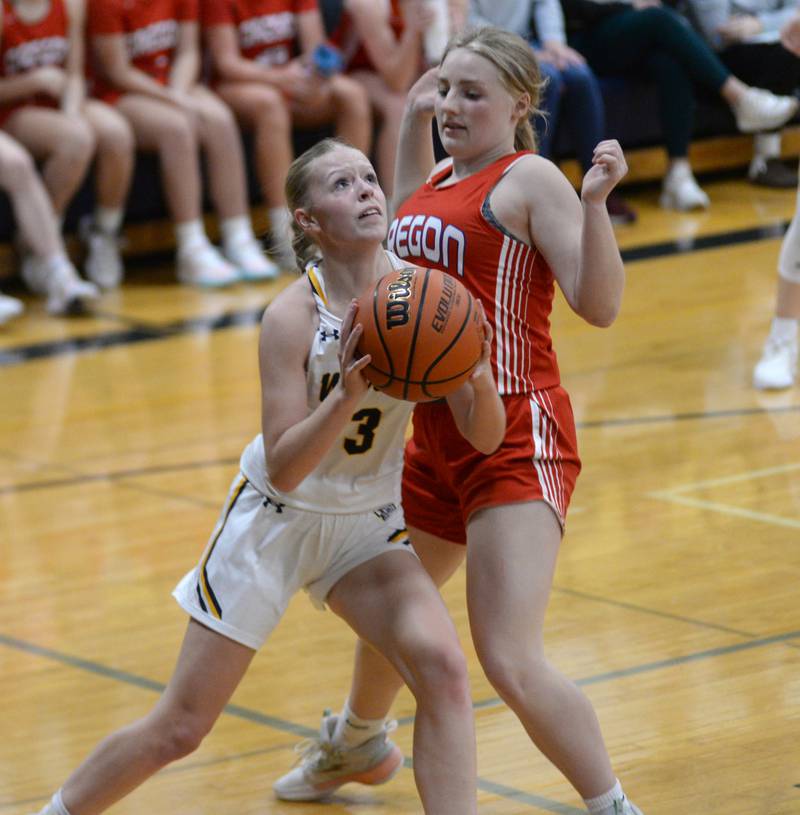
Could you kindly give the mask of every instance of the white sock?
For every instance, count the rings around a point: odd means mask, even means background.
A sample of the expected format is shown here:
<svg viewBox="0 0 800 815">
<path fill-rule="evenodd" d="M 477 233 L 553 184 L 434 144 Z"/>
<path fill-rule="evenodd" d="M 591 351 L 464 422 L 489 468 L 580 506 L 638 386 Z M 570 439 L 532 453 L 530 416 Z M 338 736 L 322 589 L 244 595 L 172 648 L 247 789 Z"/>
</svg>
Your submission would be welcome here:
<svg viewBox="0 0 800 815">
<path fill-rule="evenodd" d="M 383 731 L 385 724 L 385 719 L 363 719 L 355 715 L 350 708 L 348 700 L 345 704 L 341 713 L 338 718 L 335 730 L 332 738 L 333 742 L 351 748 L 359 746 Z"/>
<path fill-rule="evenodd" d="M 194 219 L 196 220 L 181 222 L 174 225 L 177 245 L 179 253 L 204 247 L 209 241 L 204 229 L 201 219 Z"/>
<path fill-rule="evenodd" d="M 282 252 L 291 251 L 291 239 L 290 230 L 291 216 L 287 208 L 283 206 L 269 208 L 267 212 L 268 215 L 270 235 L 272 244 L 277 251 Z"/>
<path fill-rule="evenodd" d="M 775 316 L 772 321 L 770 333 L 770 337 L 782 343 L 795 341 L 798 335 L 798 319 L 781 317 Z"/>
<path fill-rule="evenodd" d="M 781 140 L 781 136 L 780 132 L 768 132 L 764 133 L 756 133 L 754 139 L 754 158 L 760 158 L 764 160 L 772 158 L 777 158 L 780 156 Z"/>
<path fill-rule="evenodd" d="M 61 789 L 59 789 L 53 796 L 50 802 L 42 809 L 38 815 L 71 815 L 64 804 L 61 793 Z"/>
<path fill-rule="evenodd" d="M 99 206 L 95 209 L 94 219 L 94 223 L 98 230 L 108 235 L 115 235 L 119 232 L 123 219 L 124 211 L 120 208 L 110 208 Z"/>
<path fill-rule="evenodd" d="M 243 215 L 225 219 L 220 222 L 220 230 L 223 244 L 226 248 L 232 246 L 239 245 L 244 242 L 255 240 L 250 219 L 248 215 Z"/>
<path fill-rule="evenodd" d="M 675 158 L 670 162 L 665 179 L 665 183 L 671 180 L 678 179 L 682 179 L 688 177 L 693 177 L 691 166 L 688 159 L 682 158 Z"/>
<path fill-rule="evenodd" d="M 614 786 L 607 792 L 597 797 L 583 800 L 590 814 L 593 815 L 614 815 L 615 811 L 614 806 L 615 802 L 623 801 L 625 797 L 619 780 L 617 779 Z"/>
</svg>

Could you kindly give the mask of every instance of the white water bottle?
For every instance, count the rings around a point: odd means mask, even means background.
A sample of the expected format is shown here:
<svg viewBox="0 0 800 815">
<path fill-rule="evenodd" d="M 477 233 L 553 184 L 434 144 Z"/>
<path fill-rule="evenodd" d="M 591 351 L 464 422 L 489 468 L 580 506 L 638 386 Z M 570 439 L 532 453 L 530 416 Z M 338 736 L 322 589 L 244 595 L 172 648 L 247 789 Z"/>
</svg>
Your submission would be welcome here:
<svg viewBox="0 0 800 815">
<path fill-rule="evenodd" d="M 449 17 L 448 0 L 425 0 L 434 13 L 434 18 L 432 22 L 427 28 L 424 34 L 424 48 L 426 61 L 430 65 L 438 64 L 443 54 L 449 38 Z"/>
</svg>

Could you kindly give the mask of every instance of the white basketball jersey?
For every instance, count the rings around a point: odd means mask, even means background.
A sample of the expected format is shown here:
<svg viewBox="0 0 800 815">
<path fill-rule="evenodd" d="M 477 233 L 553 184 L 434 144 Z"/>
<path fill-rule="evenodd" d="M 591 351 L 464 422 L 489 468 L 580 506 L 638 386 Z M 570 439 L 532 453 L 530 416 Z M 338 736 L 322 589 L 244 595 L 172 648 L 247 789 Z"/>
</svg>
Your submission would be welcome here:
<svg viewBox="0 0 800 815">
<path fill-rule="evenodd" d="M 258 435 L 246 448 L 241 459 L 242 472 L 257 490 L 289 506 L 316 512 L 347 514 L 369 511 L 391 504 L 399 504 L 405 432 L 414 404 L 392 398 L 370 388 L 356 408 L 351 419 L 318 466 L 292 492 L 284 493 L 274 488 L 268 480 L 262 436 Z M 342 320 L 328 311 L 324 280 L 320 268 L 309 264 L 306 274 L 314 295 L 318 316 L 318 324 L 309 353 L 307 368 L 307 402 L 309 411 L 314 410 L 338 382 L 340 375 L 338 356 Z M 402 268 L 405 264 L 392 253 L 386 253 L 394 268 Z"/>
</svg>

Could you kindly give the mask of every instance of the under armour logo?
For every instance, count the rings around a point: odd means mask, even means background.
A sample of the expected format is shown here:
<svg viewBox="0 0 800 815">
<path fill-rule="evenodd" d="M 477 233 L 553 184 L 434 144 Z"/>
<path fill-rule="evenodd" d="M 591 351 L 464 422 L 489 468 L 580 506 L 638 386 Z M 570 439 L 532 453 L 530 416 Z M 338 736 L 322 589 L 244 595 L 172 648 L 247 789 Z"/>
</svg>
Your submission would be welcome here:
<svg viewBox="0 0 800 815">
<path fill-rule="evenodd" d="M 319 331 L 321 341 L 324 342 L 331 338 L 338 341 L 340 336 L 339 329 L 334 329 L 330 332 L 323 328 Z"/>
<path fill-rule="evenodd" d="M 275 501 L 273 501 L 270 497 L 266 496 L 262 504 L 264 508 L 269 508 L 270 505 L 273 506 L 278 514 L 282 513 L 285 504 Z"/>
</svg>

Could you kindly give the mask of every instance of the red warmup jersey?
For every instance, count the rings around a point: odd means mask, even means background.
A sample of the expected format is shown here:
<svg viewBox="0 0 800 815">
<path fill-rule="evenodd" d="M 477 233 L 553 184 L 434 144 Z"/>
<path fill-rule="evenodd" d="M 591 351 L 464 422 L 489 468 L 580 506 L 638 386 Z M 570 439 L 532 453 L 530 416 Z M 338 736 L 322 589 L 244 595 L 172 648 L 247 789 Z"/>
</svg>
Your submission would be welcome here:
<svg viewBox="0 0 800 815">
<path fill-rule="evenodd" d="M 179 25 L 184 22 L 196 22 L 198 18 L 197 0 L 88 0 L 88 32 L 90 37 L 101 35 L 124 35 L 127 53 L 132 65 L 144 72 L 162 84 L 167 84 L 174 53 L 178 41 Z M 95 95 L 111 102 L 121 94 L 102 79 L 102 72 L 98 71 L 99 75 L 95 84 Z"/>
<path fill-rule="evenodd" d="M 347 11 L 343 11 L 340 22 L 330 37 L 331 42 L 339 48 L 343 55 L 346 71 L 367 70 L 376 70 L 361 41 L 352 18 Z M 399 0 L 391 0 L 389 11 L 389 23 L 395 35 L 399 40 L 404 28 L 404 23 Z"/>
<path fill-rule="evenodd" d="M 402 258 L 458 276 L 471 292 L 481 300 L 494 331 L 493 363 L 499 392 L 503 394 L 525 393 L 557 386 L 561 380 L 550 334 L 550 315 L 554 293 L 554 275 L 537 249 L 514 238 L 497 223 L 489 205 L 490 194 L 514 162 L 528 153 L 516 153 L 504 157 L 471 176 L 448 187 L 437 189 L 437 185 L 451 174 L 451 166 L 441 170 L 404 202 L 391 225 L 388 237 L 388 248 Z"/>
<path fill-rule="evenodd" d="M 12 3 L 7 0 L 3 0 L 3 17 L 0 44 L 0 77 L 7 77 L 22 74 L 41 67 L 65 67 L 69 51 L 68 28 L 68 16 L 63 0 L 51 0 L 50 9 L 43 19 L 30 24 L 19 18 Z M 0 121 L 5 120 L 16 109 L 31 104 L 39 106 L 58 108 L 59 102 L 49 96 L 44 95 L 8 103 L 0 108 Z"/>
<path fill-rule="evenodd" d="M 297 33 L 296 17 L 300 14 L 318 10 L 317 0 L 201 0 L 201 20 L 204 28 L 219 25 L 232 25 L 236 29 L 240 51 L 245 58 L 267 65 L 277 66 L 289 62 L 297 53 L 296 41 Z"/>
</svg>

